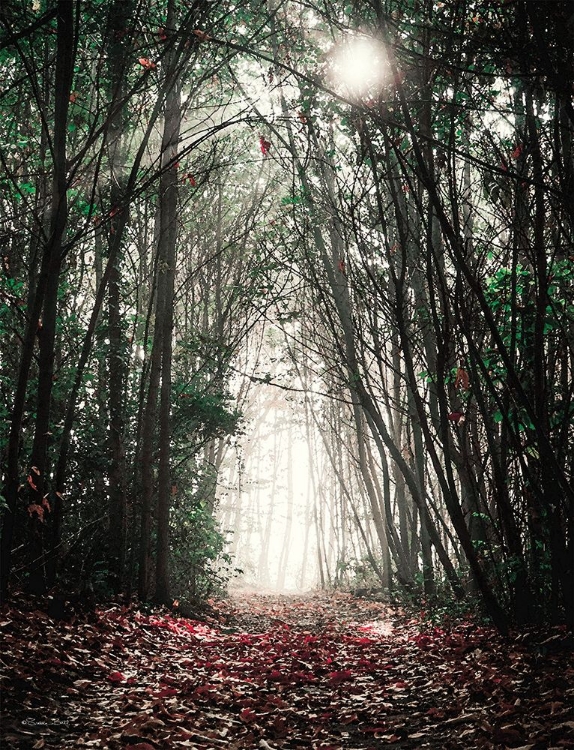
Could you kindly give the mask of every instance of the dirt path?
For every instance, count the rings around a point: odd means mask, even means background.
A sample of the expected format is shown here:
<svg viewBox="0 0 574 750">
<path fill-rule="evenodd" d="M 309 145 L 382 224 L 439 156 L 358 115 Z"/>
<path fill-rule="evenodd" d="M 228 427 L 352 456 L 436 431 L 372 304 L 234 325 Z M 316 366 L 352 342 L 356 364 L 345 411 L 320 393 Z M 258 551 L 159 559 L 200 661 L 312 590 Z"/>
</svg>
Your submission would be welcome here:
<svg viewBox="0 0 574 750">
<path fill-rule="evenodd" d="M 29 601 L 0 613 L 3 648 L 1 671 L 3 694 L 2 748 L 92 748 L 146 750 L 181 748 L 364 750 L 371 748 L 527 748 L 531 750 L 574 747 L 574 662 L 571 653 L 564 651 L 561 631 L 524 634 L 504 640 L 491 631 L 466 622 L 449 631 L 421 628 L 419 623 L 396 617 L 388 606 L 343 595 L 273 596 L 243 592 L 226 603 L 214 603 L 218 616 L 207 622 L 185 620 L 166 612 L 145 613 L 134 607 L 109 606 L 56 623 Z"/>
<path fill-rule="evenodd" d="M 250 589 L 239 589 L 232 591 L 228 604 L 229 616 L 236 626 L 250 632 L 269 629 L 278 624 L 285 624 L 295 628 L 318 631 L 342 622 L 360 624 L 377 621 L 377 627 L 392 633 L 393 628 L 392 622 L 397 610 L 384 603 L 356 597 L 343 593 L 309 592 L 305 594 L 279 594 L 272 592 L 261 593 Z M 220 611 L 227 606 L 220 601 L 219 606 Z"/>
</svg>

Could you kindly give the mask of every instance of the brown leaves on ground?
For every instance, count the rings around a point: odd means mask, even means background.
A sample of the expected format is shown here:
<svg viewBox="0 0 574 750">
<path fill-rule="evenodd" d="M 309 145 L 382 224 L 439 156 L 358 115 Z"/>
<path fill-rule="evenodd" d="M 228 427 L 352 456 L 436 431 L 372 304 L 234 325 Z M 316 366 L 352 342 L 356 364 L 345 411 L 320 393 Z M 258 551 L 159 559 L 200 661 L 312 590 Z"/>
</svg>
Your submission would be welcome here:
<svg viewBox="0 0 574 750">
<path fill-rule="evenodd" d="M 170 748 L 358 749 L 377 748 L 528 748 L 532 750 L 574 747 L 574 659 L 564 631 L 526 632 L 505 639 L 468 621 L 446 630 L 424 627 L 387 606 L 345 595 L 271 596 L 246 594 L 216 606 L 220 615 L 205 622 L 183 619 L 163 610 L 145 614 L 135 606 L 108 605 L 82 616 L 55 621 L 26 599 L 0 611 L 0 630 L 3 636 L 1 671 L 3 697 L 2 748 L 98 748 L 144 750 Z"/>
</svg>

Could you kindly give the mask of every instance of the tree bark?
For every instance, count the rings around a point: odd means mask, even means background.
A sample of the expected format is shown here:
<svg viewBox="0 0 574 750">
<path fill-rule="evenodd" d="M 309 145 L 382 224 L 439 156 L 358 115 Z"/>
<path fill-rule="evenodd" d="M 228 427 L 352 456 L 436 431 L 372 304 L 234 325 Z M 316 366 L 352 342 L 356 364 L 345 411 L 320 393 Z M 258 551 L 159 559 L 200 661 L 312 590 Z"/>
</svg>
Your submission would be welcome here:
<svg viewBox="0 0 574 750">
<path fill-rule="evenodd" d="M 157 552 L 155 578 L 155 600 L 168 605 L 170 593 L 169 562 L 169 546 L 170 542 L 169 525 L 171 498 L 171 391 L 173 346 L 174 304 L 174 290 L 177 255 L 177 216 L 178 194 L 177 159 L 181 122 L 181 91 L 179 78 L 175 68 L 175 59 L 171 56 L 167 63 L 168 75 L 174 77 L 167 94 L 162 145 L 162 175 L 160 182 L 159 220 L 160 224 L 158 255 L 160 262 L 159 273 L 166 277 L 161 287 L 165 298 L 161 301 L 158 295 L 156 325 L 161 332 L 161 384 L 159 412 L 159 451 L 157 525 Z M 172 28 L 175 15 L 175 3 L 171 0 L 168 5 L 167 27 Z"/>
<path fill-rule="evenodd" d="M 125 193 L 128 179 L 126 164 L 125 134 L 127 111 L 124 103 L 127 47 L 125 43 L 128 25 L 132 10 L 132 0 L 115 0 L 110 12 L 108 35 L 108 60 L 112 102 L 107 133 L 107 141 L 110 175 L 110 198 L 111 210 L 109 255 L 112 259 L 108 288 L 108 337 L 109 341 L 108 374 L 109 387 L 108 392 L 110 459 L 109 477 L 108 540 L 108 566 L 110 587 L 116 594 L 122 590 L 126 553 L 127 491 L 125 437 L 125 391 L 127 376 L 127 357 L 125 329 L 122 316 L 121 275 L 122 252 L 118 250 L 121 242 L 120 233 L 124 231 L 128 219 L 127 197 Z"/>
<path fill-rule="evenodd" d="M 28 503 L 43 508 L 44 516 L 48 516 L 49 483 L 46 479 L 49 466 L 48 449 L 51 432 L 51 414 L 58 299 L 64 239 L 68 217 L 67 191 L 68 183 L 66 156 L 68 107 L 74 67 L 75 49 L 74 6 L 65 0 L 59 0 L 57 7 L 56 58 L 54 114 L 54 127 L 52 143 L 53 171 L 49 234 L 44 249 L 39 280 L 34 293 L 28 327 L 23 347 L 9 438 L 6 497 L 8 508 L 2 531 L 2 569 L 1 596 L 6 597 L 10 569 L 12 534 L 18 499 L 19 473 L 19 441 L 30 369 L 36 335 L 39 343 L 37 397 L 37 406 L 32 449 L 28 473 L 29 480 Z M 44 554 L 44 526 L 38 514 L 32 514 L 30 525 L 32 540 L 30 550 L 31 568 L 29 582 L 30 589 L 36 592 L 43 592 L 47 585 Z"/>
</svg>

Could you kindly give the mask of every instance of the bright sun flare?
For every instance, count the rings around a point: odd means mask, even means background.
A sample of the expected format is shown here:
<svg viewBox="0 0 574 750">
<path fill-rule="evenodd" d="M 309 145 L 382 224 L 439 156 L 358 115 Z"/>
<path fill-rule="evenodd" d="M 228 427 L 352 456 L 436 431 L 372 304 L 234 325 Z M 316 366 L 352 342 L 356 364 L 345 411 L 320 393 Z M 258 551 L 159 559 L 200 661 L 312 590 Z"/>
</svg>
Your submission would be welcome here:
<svg viewBox="0 0 574 750">
<path fill-rule="evenodd" d="M 332 69 L 335 82 L 344 88 L 346 94 L 362 95 L 383 83 L 388 71 L 388 66 L 382 45 L 373 38 L 357 37 L 343 43 L 334 54 Z"/>
</svg>

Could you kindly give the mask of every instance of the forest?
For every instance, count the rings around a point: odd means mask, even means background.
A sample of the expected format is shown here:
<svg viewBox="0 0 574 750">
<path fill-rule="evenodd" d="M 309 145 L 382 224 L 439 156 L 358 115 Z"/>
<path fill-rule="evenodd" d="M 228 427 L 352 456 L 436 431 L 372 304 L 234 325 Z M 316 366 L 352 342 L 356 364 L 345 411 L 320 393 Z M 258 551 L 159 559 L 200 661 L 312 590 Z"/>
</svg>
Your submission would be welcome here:
<svg viewBox="0 0 574 750">
<path fill-rule="evenodd" d="M 0 6 L 0 674 L 3 748 L 25 748 L 342 750 L 393 748 L 554 750 L 574 746 L 574 14 L 571 0 L 40 0 L 4 0 Z"/>
<path fill-rule="evenodd" d="M 312 569 L 321 588 L 367 588 L 401 600 L 477 607 L 502 634 L 517 625 L 574 625 L 573 529 L 574 465 L 574 14 L 567 0 L 367 0 L 239 0 L 229 3 L 185 0 L 7 0 L 0 11 L 0 246 L 0 396 L 2 476 L 1 593 L 6 602 L 13 593 L 88 592 L 99 600 L 121 595 L 159 604 L 196 603 L 224 589 L 240 566 L 241 522 L 247 512 L 240 478 L 258 462 L 260 539 L 254 560 L 267 564 L 275 485 L 273 453 L 280 439 L 291 463 L 287 483 L 306 468 L 305 536 L 299 581 Z M 278 580 L 294 538 L 287 517 Z"/>
</svg>

